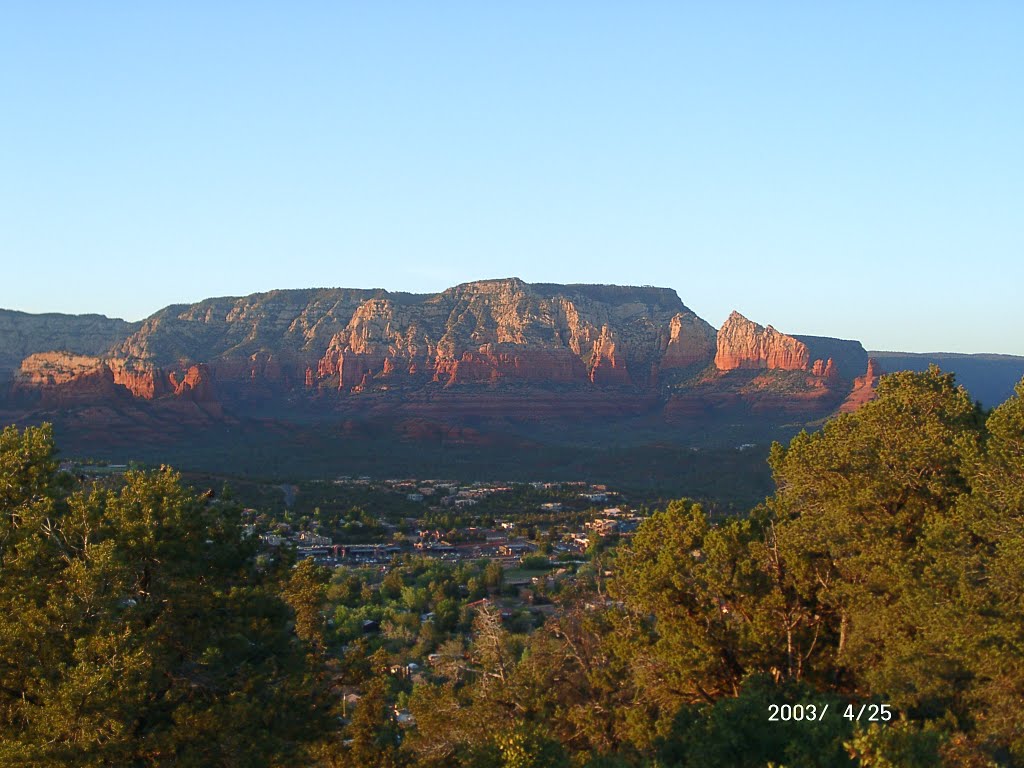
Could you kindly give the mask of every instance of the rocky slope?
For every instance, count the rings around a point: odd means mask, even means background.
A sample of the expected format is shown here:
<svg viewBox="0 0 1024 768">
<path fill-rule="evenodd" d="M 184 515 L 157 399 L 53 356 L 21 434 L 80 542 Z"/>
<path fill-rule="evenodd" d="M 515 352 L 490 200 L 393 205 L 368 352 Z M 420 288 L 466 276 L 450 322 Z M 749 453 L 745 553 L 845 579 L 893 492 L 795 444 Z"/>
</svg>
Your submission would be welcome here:
<svg viewBox="0 0 1024 768">
<path fill-rule="evenodd" d="M 879 377 L 884 373 L 875 359 L 871 356 L 868 360 L 865 374 L 854 379 L 852 388 L 839 410 L 846 413 L 855 411 L 876 396 L 876 389 Z"/>
<path fill-rule="evenodd" d="M 4 309 L 0 309 L 0 387 L 5 386 L 24 358 L 36 352 L 61 351 L 84 355 L 103 355 L 115 344 L 139 327 L 139 323 L 128 323 L 119 319 L 111 319 L 101 315 L 32 314 Z"/>
<path fill-rule="evenodd" d="M 498 383 L 653 388 L 663 372 L 706 366 L 714 355 L 715 330 L 683 305 L 673 290 L 606 286 L 529 285 L 515 278 L 462 284 L 435 295 L 413 295 L 374 290 L 333 289 L 273 292 L 240 298 L 224 298 L 168 307 L 134 327 L 124 326 L 122 337 L 53 345 L 50 338 L 12 346 L 9 354 L 19 362 L 35 352 L 73 352 L 102 357 L 117 383 L 136 397 L 152 400 L 175 390 L 172 374 L 202 362 L 232 398 L 263 397 L 299 389 L 317 392 L 357 393 L 379 388 Z M 40 379 L 32 361 L 19 373 L 16 391 L 64 385 L 83 372 L 72 357 L 48 359 L 48 375 Z M 67 371 L 55 373 L 61 358 L 67 361 Z M 107 349 L 95 349 L 106 340 Z"/>
<path fill-rule="evenodd" d="M 61 402 L 58 390 L 98 392 L 97 377 L 136 399 L 153 400 L 180 394 L 183 384 L 207 401 L 215 388 L 229 403 L 273 399 L 294 393 L 347 395 L 398 390 L 405 393 L 468 386 L 566 387 L 588 393 L 613 390 L 649 395 L 701 369 L 719 377 L 738 370 L 801 371 L 811 389 L 841 389 L 864 369 L 866 357 L 860 343 L 790 335 L 757 324 L 734 312 L 718 332 L 685 306 L 673 290 L 649 287 L 531 284 L 510 278 L 466 283 L 433 295 L 391 293 L 382 290 L 318 289 L 274 292 L 167 307 L 137 325 L 86 318 L 77 326 L 65 319 L 62 332 L 40 333 L 34 330 L 47 324 L 31 315 L 9 324 L 7 356 L 19 359 L 11 392 L 19 398 L 37 394 L 45 402 Z M 761 380 L 759 388 L 771 387 L 771 377 Z"/>
<path fill-rule="evenodd" d="M 708 362 L 714 330 L 684 306 L 674 292 L 662 289 L 624 288 L 613 286 L 568 286 L 528 285 L 516 279 L 472 282 L 420 300 L 393 301 L 388 295 L 366 301 L 356 309 L 347 325 L 332 336 L 325 355 L 318 361 L 313 383 L 345 390 L 366 388 L 373 379 L 391 379 L 398 383 L 428 381 L 445 385 L 506 381 L 542 384 L 601 384 L 645 387 L 655 383 L 658 371 Z"/>
<path fill-rule="evenodd" d="M 717 334 L 715 366 L 722 371 L 745 369 L 803 371 L 827 378 L 851 379 L 866 368 L 867 354 L 859 342 L 811 336 L 792 336 L 779 332 L 771 326 L 763 327 L 734 311 Z"/>
<path fill-rule="evenodd" d="M 143 362 L 118 358 L 103 358 L 63 352 L 34 353 L 23 360 L 12 381 L 11 394 L 14 398 L 29 402 L 38 401 L 44 405 L 61 407 L 73 404 L 130 398 L 149 400 L 165 395 L 187 398 L 197 402 L 217 402 L 209 368 L 203 364 L 190 365 L 185 370 L 167 372 Z"/>
<path fill-rule="evenodd" d="M 509 278 L 470 282 L 430 295 L 354 289 L 318 289 L 279 291 L 167 307 L 136 325 L 96 318 L 49 320 L 9 313 L 3 352 L 11 362 L 8 382 L 0 388 L 0 418 L 6 421 L 56 420 L 70 439 L 86 437 L 90 453 L 106 441 L 127 445 L 180 441 L 187 458 L 197 453 L 196 435 L 216 430 L 228 451 L 277 456 L 287 440 L 303 440 L 288 450 L 368 451 L 391 457 L 397 443 L 439 440 L 445 445 L 513 445 L 541 439 L 561 444 L 629 445 L 640 439 L 679 445 L 719 439 L 733 445 L 812 422 L 838 409 L 868 364 L 859 342 L 786 334 L 733 314 L 718 332 L 684 305 L 674 290 L 650 287 L 532 284 Z"/>
</svg>

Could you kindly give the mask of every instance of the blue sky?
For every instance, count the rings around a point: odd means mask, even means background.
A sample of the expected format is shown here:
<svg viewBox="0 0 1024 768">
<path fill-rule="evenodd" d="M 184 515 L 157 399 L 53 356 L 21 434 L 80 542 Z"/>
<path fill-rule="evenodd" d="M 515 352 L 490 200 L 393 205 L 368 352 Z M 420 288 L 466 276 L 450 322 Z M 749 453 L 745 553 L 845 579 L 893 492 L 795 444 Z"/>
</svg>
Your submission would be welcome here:
<svg viewBox="0 0 1024 768">
<path fill-rule="evenodd" d="M 717 327 L 733 309 L 787 332 L 858 338 L 870 349 L 1024 353 L 1024 45 L 1024 4 L 1020 3 L 596 2 L 574 3 L 9 3 L 0 13 L 0 306 L 29 311 L 97 312 L 136 320 L 172 303 L 286 287 L 339 286 L 432 292 L 471 279 L 516 275 L 529 281 L 646 284 L 674 287 L 687 305 Z"/>
</svg>

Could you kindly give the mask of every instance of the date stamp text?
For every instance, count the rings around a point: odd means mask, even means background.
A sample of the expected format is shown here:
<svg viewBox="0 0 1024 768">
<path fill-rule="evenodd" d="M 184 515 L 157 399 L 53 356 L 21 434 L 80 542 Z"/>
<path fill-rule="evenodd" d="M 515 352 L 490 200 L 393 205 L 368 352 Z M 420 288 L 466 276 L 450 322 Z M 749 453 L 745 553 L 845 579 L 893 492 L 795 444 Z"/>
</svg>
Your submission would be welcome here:
<svg viewBox="0 0 1024 768">
<path fill-rule="evenodd" d="M 820 705 L 812 703 L 801 704 L 768 704 L 768 720 L 776 722 L 804 721 L 817 722 L 823 721 L 830 709 L 828 702 Z M 857 705 L 851 703 L 840 713 L 837 707 L 832 709 L 833 713 L 851 721 L 880 722 L 890 722 L 894 716 L 894 712 L 889 704 L 866 703 Z"/>
</svg>

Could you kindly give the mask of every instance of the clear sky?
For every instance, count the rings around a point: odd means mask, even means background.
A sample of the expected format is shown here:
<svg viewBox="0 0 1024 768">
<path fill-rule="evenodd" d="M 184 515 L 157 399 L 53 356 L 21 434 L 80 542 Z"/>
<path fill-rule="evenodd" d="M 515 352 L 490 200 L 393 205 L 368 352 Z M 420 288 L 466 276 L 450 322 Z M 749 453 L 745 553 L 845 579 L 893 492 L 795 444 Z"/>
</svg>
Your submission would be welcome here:
<svg viewBox="0 0 1024 768">
<path fill-rule="evenodd" d="M 717 327 L 732 309 L 787 332 L 858 338 L 870 349 L 1024 353 L 1024 2 L 963 2 L 452 2 L 48 2 L 4 4 L 0 22 L 0 306 L 29 311 L 95 312 L 137 320 L 168 304 L 287 287 L 338 286 L 433 292 L 466 280 L 516 275 L 528 281 L 645 284 L 673 287 L 688 306 Z"/>
</svg>

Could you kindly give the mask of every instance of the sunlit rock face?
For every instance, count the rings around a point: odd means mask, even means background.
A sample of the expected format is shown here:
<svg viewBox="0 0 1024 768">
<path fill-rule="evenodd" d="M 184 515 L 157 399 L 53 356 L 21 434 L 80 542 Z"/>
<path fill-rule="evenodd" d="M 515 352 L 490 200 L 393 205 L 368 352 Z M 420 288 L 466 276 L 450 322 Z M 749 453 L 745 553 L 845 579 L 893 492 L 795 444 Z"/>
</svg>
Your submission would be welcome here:
<svg viewBox="0 0 1024 768">
<path fill-rule="evenodd" d="M 289 418 L 300 411 L 306 424 L 348 415 L 398 414 L 418 425 L 423 417 L 457 431 L 482 419 L 541 425 L 562 420 L 575 426 L 641 418 L 645 430 L 708 419 L 733 420 L 764 414 L 793 414 L 816 418 L 838 407 L 868 363 L 859 342 L 786 334 L 753 322 L 734 312 L 718 332 L 684 305 L 674 290 L 643 286 L 528 284 L 514 277 L 465 283 L 435 294 L 396 293 L 377 289 L 317 289 L 280 291 L 170 306 L 133 325 L 91 315 L 80 322 L 66 315 L 45 323 L 34 316 L 0 312 L 0 340 L 9 343 L 0 353 L 13 361 L 0 393 L 15 415 L 35 409 L 79 408 L 78 422 L 95 417 L 97 433 L 114 410 L 120 422 L 167 430 L 182 420 Z"/>
<path fill-rule="evenodd" d="M 860 342 L 822 337 L 784 334 L 769 325 L 765 328 L 734 311 L 719 330 L 717 336 L 715 366 L 719 371 L 754 369 L 789 371 L 805 371 L 826 381 L 850 380 L 863 371 L 867 360 L 867 355 Z"/>
</svg>

